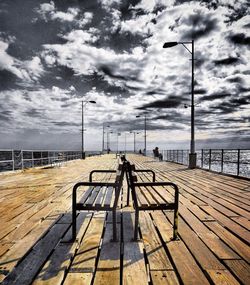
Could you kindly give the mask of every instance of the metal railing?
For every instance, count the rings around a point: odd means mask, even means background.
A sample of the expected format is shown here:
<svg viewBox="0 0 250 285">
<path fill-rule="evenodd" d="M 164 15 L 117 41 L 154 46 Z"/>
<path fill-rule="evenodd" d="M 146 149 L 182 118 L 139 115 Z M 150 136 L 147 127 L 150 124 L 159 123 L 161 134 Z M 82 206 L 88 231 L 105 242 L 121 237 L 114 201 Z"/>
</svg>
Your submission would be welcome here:
<svg viewBox="0 0 250 285">
<path fill-rule="evenodd" d="M 22 150 L 4 149 L 0 149 L 0 172 L 4 171 L 17 170 L 34 167 L 38 166 L 53 165 L 57 163 L 60 163 L 81 158 L 81 151 L 63 151 L 55 150 L 51 151 L 43 150 Z"/>
<path fill-rule="evenodd" d="M 197 156 L 197 166 L 201 167 L 201 168 L 218 172 L 228 174 L 239 176 L 250 177 L 250 149 L 202 149 L 197 151 L 196 150 Z M 189 160 L 189 150 L 163 150 L 163 160 L 180 163 L 188 166 Z"/>
</svg>

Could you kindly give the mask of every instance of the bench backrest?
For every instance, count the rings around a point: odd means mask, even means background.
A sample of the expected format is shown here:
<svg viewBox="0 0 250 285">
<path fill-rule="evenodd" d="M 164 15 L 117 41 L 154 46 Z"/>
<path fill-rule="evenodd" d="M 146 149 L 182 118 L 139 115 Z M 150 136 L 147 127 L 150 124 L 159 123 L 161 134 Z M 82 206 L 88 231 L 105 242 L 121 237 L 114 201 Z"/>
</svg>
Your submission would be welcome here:
<svg viewBox="0 0 250 285">
<path fill-rule="evenodd" d="M 134 184 L 134 182 L 137 182 L 137 176 L 134 171 L 135 171 L 135 165 L 130 164 L 129 160 L 124 162 L 125 165 L 127 181 L 129 187 L 133 188 Z"/>
</svg>

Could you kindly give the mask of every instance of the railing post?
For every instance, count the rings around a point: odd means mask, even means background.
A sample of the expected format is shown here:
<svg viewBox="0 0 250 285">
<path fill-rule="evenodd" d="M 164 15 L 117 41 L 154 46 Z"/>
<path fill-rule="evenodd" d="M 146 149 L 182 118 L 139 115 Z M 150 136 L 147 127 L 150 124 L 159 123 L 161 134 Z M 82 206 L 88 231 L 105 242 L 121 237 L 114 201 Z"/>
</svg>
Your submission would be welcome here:
<svg viewBox="0 0 250 285">
<path fill-rule="evenodd" d="M 221 172 L 223 173 L 224 159 L 224 149 L 222 149 L 221 152 Z"/>
<path fill-rule="evenodd" d="M 21 150 L 21 159 L 22 171 L 24 168 L 23 155 L 23 150 Z"/>
<path fill-rule="evenodd" d="M 15 170 L 14 157 L 14 151 L 12 148 L 12 170 L 14 171 Z"/>
<path fill-rule="evenodd" d="M 240 164 L 240 149 L 238 149 L 237 158 L 237 176 L 239 176 Z"/>
<path fill-rule="evenodd" d="M 204 157 L 203 148 L 201 151 L 201 168 L 203 168 L 203 161 Z"/>
<path fill-rule="evenodd" d="M 32 152 L 32 169 L 34 166 L 34 154 L 32 150 L 31 154 Z"/>
<path fill-rule="evenodd" d="M 211 149 L 209 149 L 209 170 L 211 170 Z"/>
</svg>

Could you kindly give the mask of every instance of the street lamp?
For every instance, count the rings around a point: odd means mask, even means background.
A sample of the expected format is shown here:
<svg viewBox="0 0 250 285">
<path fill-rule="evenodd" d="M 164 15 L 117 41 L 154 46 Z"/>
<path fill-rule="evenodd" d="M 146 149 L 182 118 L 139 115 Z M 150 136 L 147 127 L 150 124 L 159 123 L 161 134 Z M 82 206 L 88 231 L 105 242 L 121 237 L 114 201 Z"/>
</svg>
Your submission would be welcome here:
<svg viewBox="0 0 250 285">
<path fill-rule="evenodd" d="M 131 131 L 129 132 L 134 134 L 134 154 L 136 151 L 136 134 L 139 134 L 139 132 Z"/>
<path fill-rule="evenodd" d="M 108 131 L 107 132 L 107 151 L 109 154 L 110 150 L 110 134 L 114 133 L 113 132 L 112 130 Z"/>
<path fill-rule="evenodd" d="M 144 154 L 146 157 L 146 138 L 147 134 L 146 133 L 147 129 L 146 122 L 147 124 L 146 120 L 147 122 L 146 112 L 144 115 Z M 137 115 L 136 118 L 142 117 L 141 116 L 141 115 Z"/>
<path fill-rule="evenodd" d="M 105 149 L 104 143 L 104 139 L 105 129 L 105 125 L 103 122 L 103 132 L 102 145 L 102 149 L 103 153 Z M 111 126 L 107 125 L 106 128 L 109 128 Z M 107 144 L 108 144 L 108 143 L 107 142 Z M 108 146 L 107 147 L 108 149 Z"/>
<path fill-rule="evenodd" d="M 194 113 L 195 109 L 194 98 L 194 40 L 190 41 L 182 42 L 168 42 L 164 43 L 163 48 L 170 48 L 180 44 L 191 54 L 192 58 L 191 57 L 192 62 L 192 66 L 191 89 L 191 106 L 190 104 L 191 110 L 191 140 L 190 144 L 189 163 L 189 168 L 193 169 L 194 168 L 196 167 L 196 162 L 195 143 L 195 130 L 194 125 L 195 127 Z M 185 45 L 187 44 L 191 44 L 191 50 Z"/>
<path fill-rule="evenodd" d="M 117 134 L 117 155 L 119 151 L 119 136 L 121 136 L 121 134 L 119 131 Z"/>
<path fill-rule="evenodd" d="M 82 159 L 85 159 L 85 155 L 84 142 L 84 130 L 85 132 L 84 125 L 84 107 L 89 103 L 96 104 L 96 101 L 90 100 L 88 101 L 82 101 L 82 132 L 81 130 L 82 134 Z"/>
</svg>

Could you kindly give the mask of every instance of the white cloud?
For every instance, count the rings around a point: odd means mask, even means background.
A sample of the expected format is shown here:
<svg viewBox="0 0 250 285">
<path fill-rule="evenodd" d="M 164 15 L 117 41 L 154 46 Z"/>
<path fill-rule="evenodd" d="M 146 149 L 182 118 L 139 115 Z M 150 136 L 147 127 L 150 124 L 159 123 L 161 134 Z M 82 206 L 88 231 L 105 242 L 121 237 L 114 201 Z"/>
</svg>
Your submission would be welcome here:
<svg viewBox="0 0 250 285">
<path fill-rule="evenodd" d="M 79 27 L 83 28 L 81 27 L 83 27 L 92 21 L 93 17 L 93 13 L 89 12 L 85 12 L 83 16 L 84 17 L 79 20 L 78 21 Z"/>
<path fill-rule="evenodd" d="M 96 29 L 93 28 L 86 31 L 80 30 L 74 30 L 62 37 L 70 42 L 72 42 L 78 46 L 85 43 L 93 43 L 97 41 L 99 37 L 94 34 L 98 32 Z"/>
<path fill-rule="evenodd" d="M 44 71 L 40 58 L 37 56 L 35 56 L 29 61 L 24 62 L 24 65 L 26 69 L 30 75 L 32 79 L 37 80 L 44 72 Z"/>
<path fill-rule="evenodd" d="M 71 22 L 75 19 L 79 12 L 79 9 L 75 8 L 68 8 L 67 12 L 63 12 L 59 11 L 51 13 L 51 19 L 54 20 L 58 19 L 58 20 Z"/>
<path fill-rule="evenodd" d="M 78 15 L 80 11 L 78 8 L 69 7 L 66 12 L 59 11 L 57 10 L 53 1 L 49 2 L 51 3 L 46 3 L 40 4 L 40 8 L 35 10 L 42 16 L 42 18 L 46 21 L 48 21 L 48 19 L 53 20 L 58 20 L 66 22 L 71 22 L 75 20 L 75 19 Z"/>
<path fill-rule="evenodd" d="M 147 14 L 149 15 L 145 15 L 129 20 L 128 20 L 121 22 L 121 33 L 128 32 L 132 33 L 133 34 L 150 35 L 151 33 L 154 29 L 154 24 L 151 22 L 150 22 L 155 16 L 152 14 Z"/>
</svg>

